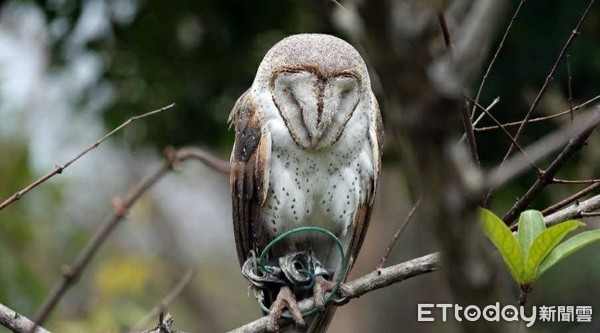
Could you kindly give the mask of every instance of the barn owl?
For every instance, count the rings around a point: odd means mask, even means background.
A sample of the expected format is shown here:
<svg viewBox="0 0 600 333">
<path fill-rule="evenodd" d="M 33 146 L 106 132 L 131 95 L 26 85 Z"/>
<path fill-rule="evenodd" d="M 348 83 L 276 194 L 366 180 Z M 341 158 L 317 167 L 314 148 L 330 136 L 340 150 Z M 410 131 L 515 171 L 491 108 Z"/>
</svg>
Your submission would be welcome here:
<svg viewBox="0 0 600 333">
<path fill-rule="evenodd" d="M 252 85 L 235 103 L 228 122 L 235 128 L 235 141 L 231 158 L 231 183 L 233 210 L 233 224 L 238 257 L 242 266 L 255 254 L 260 254 L 270 241 L 284 232 L 302 226 L 317 226 L 332 232 L 342 242 L 347 264 L 344 270 L 340 267 L 341 255 L 332 239 L 318 233 L 298 233 L 284 239 L 269 251 L 269 258 L 280 258 L 292 253 L 307 252 L 327 273 L 318 274 L 312 291 L 303 292 L 287 284 L 262 285 L 260 292 L 267 306 L 271 306 L 269 325 L 271 330 L 278 329 L 277 323 L 283 310 L 288 309 L 297 325 L 288 327 L 287 331 L 314 332 L 325 332 L 336 307 L 324 308 L 323 293 L 332 289 L 333 282 L 340 276 L 344 281 L 363 243 L 373 206 L 381 165 L 383 134 L 381 117 L 377 101 L 371 89 L 370 80 L 365 63 L 354 47 L 339 38 L 323 34 L 298 34 L 283 39 L 270 49 L 260 64 Z M 302 318 L 295 302 L 312 295 L 321 311 L 310 317 Z"/>
</svg>

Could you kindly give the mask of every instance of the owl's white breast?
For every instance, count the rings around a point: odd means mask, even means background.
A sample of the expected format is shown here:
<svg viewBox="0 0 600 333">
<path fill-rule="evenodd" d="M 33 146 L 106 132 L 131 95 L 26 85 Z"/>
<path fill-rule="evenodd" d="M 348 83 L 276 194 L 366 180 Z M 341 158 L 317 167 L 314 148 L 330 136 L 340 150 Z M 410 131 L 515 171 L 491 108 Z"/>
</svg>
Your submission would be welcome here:
<svg viewBox="0 0 600 333">
<path fill-rule="evenodd" d="M 374 174 L 371 147 L 368 140 L 368 113 L 361 108 L 367 108 L 367 103 L 361 103 L 348 122 L 338 142 L 328 148 L 318 151 L 305 150 L 296 144 L 290 135 L 286 125 L 277 112 L 265 112 L 264 127 L 271 137 L 269 187 L 263 211 L 263 220 L 267 223 L 269 232 L 274 236 L 300 226 L 319 226 L 332 232 L 347 244 L 348 240 L 346 236 L 353 234 L 352 225 L 358 205 L 365 202 Z M 327 267 L 327 262 L 335 262 L 336 253 L 330 253 L 334 248 L 332 241 L 324 236 L 296 234 L 285 240 L 291 250 L 313 250 Z M 269 107 L 269 101 L 263 99 L 263 106 Z"/>
</svg>

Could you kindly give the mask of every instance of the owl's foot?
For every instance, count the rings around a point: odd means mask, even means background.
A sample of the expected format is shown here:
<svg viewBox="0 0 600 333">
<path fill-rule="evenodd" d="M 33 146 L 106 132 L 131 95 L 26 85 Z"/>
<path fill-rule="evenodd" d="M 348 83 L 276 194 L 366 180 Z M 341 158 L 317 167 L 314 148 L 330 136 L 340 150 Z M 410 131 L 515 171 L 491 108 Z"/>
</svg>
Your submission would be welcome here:
<svg viewBox="0 0 600 333">
<path fill-rule="evenodd" d="M 315 284 L 313 288 L 313 296 L 316 306 L 319 310 L 323 310 L 325 306 L 325 294 L 334 290 L 336 283 L 328 280 L 321 276 L 317 276 L 316 279 Z M 337 291 L 337 295 L 341 296 L 343 299 L 348 293 L 348 289 L 345 284 L 341 283 Z"/>
<path fill-rule="evenodd" d="M 303 328 L 305 325 L 305 323 L 300 310 L 297 303 L 295 296 L 288 286 L 282 286 L 278 294 L 276 299 L 273 303 L 270 312 L 268 320 L 268 330 L 272 332 L 276 332 L 279 328 L 278 323 L 284 309 L 286 309 L 290 312 L 295 323 L 298 327 Z"/>
</svg>

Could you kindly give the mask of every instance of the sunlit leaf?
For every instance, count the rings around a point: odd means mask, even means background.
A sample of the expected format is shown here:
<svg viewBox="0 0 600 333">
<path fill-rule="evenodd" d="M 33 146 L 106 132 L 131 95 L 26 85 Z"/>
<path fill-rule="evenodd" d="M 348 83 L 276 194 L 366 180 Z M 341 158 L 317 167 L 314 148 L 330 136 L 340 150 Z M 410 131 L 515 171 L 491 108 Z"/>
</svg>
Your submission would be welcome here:
<svg viewBox="0 0 600 333">
<path fill-rule="evenodd" d="M 544 272 L 566 257 L 585 246 L 600 240 L 600 229 L 586 231 L 576 235 L 555 247 L 548 255 L 544 261 L 540 265 L 537 273 L 537 277 L 541 276 Z"/>
<path fill-rule="evenodd" d="M 534 282 L 538 268 L 541 263 L 546 257 L 568 233 L 580 226 L 585 225 L 584 223 L 574 220 L 569 220 L 551 227 L 545 230 L 537 236 L 532 244 L 527 257 L 525 260 L 524 277 L 525 283 L 530 283 Z"/>
<path fill-rule="evenodd" d="M 519 283 L 523 283 L 522 256 L 522 252 L 519 244 L 516 238 L 502 220 L 498 218 L 495 214 L 488 210 L 484 209 L 480 209 L 480 219 L 485 233 L 499 251 L 514 279 Z"/>
<path fill-rule="evenodd" d="M 517 238 L 521 247 L 523 258 L 527 258 L 528 252 L 533 242 L 538 235 L 546 229 L 543 218 L 541 212 L 534 210 L 527 210 L 521 214 L 518 223 L 519 228 Z"/>
</svg>

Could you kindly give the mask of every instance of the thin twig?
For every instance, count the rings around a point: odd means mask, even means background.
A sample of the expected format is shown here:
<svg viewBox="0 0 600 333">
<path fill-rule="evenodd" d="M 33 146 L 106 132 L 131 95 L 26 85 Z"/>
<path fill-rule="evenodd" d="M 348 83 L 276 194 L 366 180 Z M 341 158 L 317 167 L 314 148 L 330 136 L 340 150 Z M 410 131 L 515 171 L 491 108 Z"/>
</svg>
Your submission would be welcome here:
<svg viewBox="0 0 600 333">
<path fill-rule="evenodd" d="M 580 18 L 575 28 L 571 33 L 569 37 L 560 52 L 548 75 L 547 76 L 545 81 L 525 116 L 514 137 L 515 141 L 518 142 L 524 130 L 525 126 L 528 122 L 548 88 L 550 82 L 553 78 L 553 76 L 561 60 L 571 46 L 577 35 L 578 37 L 580 29 L 588 14 L 595 0 L 590 0 L 590 1 L 584 12 Z M 516 147 L 514 144 L 511 144 L 502 161 L 500 167 L 503 165 L 514 151 Z M 484 206 L 486 206 L 492 193 L 492 189 L 490 188 L 484 201 Z"/>
<path fill-rule="evenodd" d="M 343 10 L 347 11 L 349 9 L 347 9 L 337 0 L 331 0 L 331 2 L 332 2 L 337 6 Z"/>
<path fill-rule="evenodd" d="M 465 133 L 468 148 L 471 155 L 471 158 L 478 167 L 480 163 L 478 154 L 476 141 L 473 128 L 473 124 L 470 118 L 469 114 L 469 110 L 468 103 L 465 103 L 464 107 L 460 108 L 461 112 L 461 116 Z"/>
<path fill-rule="evenodd" d="M 537 162 L 546 157 L 551 153 L 557 150 L 562 149 L 570 142 L 574 133 L 581 133 L 597 126 L 599 122 L 597 109 L 593 111 L 583 113 L 578 117 L 576 117 L 573 124 L 570 123 L 537 140 L 525 149 L 531 159 Z M 501 169 L 499 165 L 491 170 L 486 177 L 488 180 L 488 186 L 493 189 L 498 188 L 526 170 L 530 169 L 530 162 L 522 154 L 511 157 Z"/>
<path fill-rule="evenodd" d="M 569 180 L 553 178 L 552 181 L 553 184 L 592 184 L 600 182 L 600 179 L 589 179 L 573 180 Z"/>
<path fill-rule="evenodd" d="M 596 217 L 600 216 L 600 212 L 587 212 L 583 211 L 582 213 L 581 211 L 581 217 Z"/>
<path fill-rule="evenodd" d="M 177 155 L 179 160 L 195 159 L 201 162 L 205 165 L 216 171 L 226 174 L 230 174 L 230 163 L 215 156 L 201 149 L 192 147 L 178 149 Z"/>
<path fill-rule="evenodd" d="M 568 197 L 555 204 L 548 207 L 541 212 L 545 216 L 553 213 L 572 203 L 590 193 L 596 189 L 600 187 L 600 183 L 595 183 Z"/>
<path fill-rule="evenodd" d="M 493 107 L 498 103 L 500 102 L 500 97 L 496 97 L 485 110 L 489 112 L 490 112 Z M 484 112 L 473 122 L 473 126 L 475 126 L 480 123 L 483 119 L 486 113 Z M 474 105 L 474 107 L 477 107 L 477 105 Z M 476 130 L 476 128 L 473 129 Z"/>
<path fill-rule="evenodd" d="M 479 108 L 495 123 L 499 126 L 510 140 L 512 144 L 514 144 L 517 148 L 529 162 L 539 176 L 543 171 L 527 153 L 505 128 L 501 126 L 501 123 L 488 111 L 476 102 L 473 100 L 470 101 L 475 104 L 475 106 Z"/>
<path fill-rule="evenodd" d="M 19 333 L 23 333 L 32 331 L 35 326 L 34 322 L 24 316 L 20 314 L 0 303 L 0 325 L 4 326 L 13 332 Z M 37 327 L 34 332 L 37 333 L 51 333 L 45 329 L 41 327 Z"/>
<path fill-rule="evenodd" d="M 413 206 L 407 215 L 404 220 L 399 226 L 392 238 L 386 250 L 386 251 L 382 257 L 380 262 L 376 269 L 380 269 L 383 268 L 387 261 L 392 250 L 399 238 L 402 233 L 405 229 L 408 224 L 411 220 L 414 214 L 420 205 L 421 201 L 420 197 Z"/>
<path fill-rule="evenodd" d="M 573 122 L 573 105 L 572 84 L 572 79 L 570 63 L 570 56 L 571 55 L 567 54 L 566 59 L 567 68 L 568 80 L 568 98 L 570 118 L 571 122 Z"/>
<path fill-rule="evenodd" d="M 113 206 L 114 210 L 105 220 L 97 231 L 72 264 L 63 268 L 62 273 L 62 277 L 52 290 L 35 317 L 35 323 L 42 325 L 59 301 L 70 287 L 74 285 L 88 264 L 108 237 L 138 199 L 162 178 L 165 174 L 179 163 L 188 159 L 197 159 L 208 165 L 213 165 L 215 169 L 223 169 L 226 167 L 220 163 L 215 163 L 218 159 L 199 149 L 193 148 L 184 148 L 177 151 L 169 147 L 165 151 L 166 158 L 164 163 L 153 173 L 147 178 L 139 183 L 124 201 L 118 198 L 113 199 Z"/>
<path fill-rule="evenodd" d="M 493 57 L 488 66 L 480 84 L 478 91 L 475 98 L 475 102 L 479 103 L 481 94 L 484 86 L 488 78 L 492 68 L 499 54 L 503 47 L 509 32 L 510 31 L 515 20 L 525 0 L 521 0 L 510 21 L 506 29 Z M 476 111 L 476 106 L 474 106 L 471 112 L 471 119 L 474 119 Z"/>
<path fill-rule="evenodd" d="M 134 327 L 131 331 L 138 331 L 142 329 L 148 325 L 152 320 L 154 318 L 160 314 L 183 290 L 186 285 L 190 282 L 195 273 L 194 269 L 190 269 L 178 282 L 171 290 L 168 294 L 157 303 L 152 310 L 147 313 Z"/>
<path fill-rule="evenodd" d="M 478 117 L 472 124 L 473 128 L 473 131 L 476 132 L 477 130 L 476 125 L 483 119 L 486 114 L 486 112 L 482 112 Z M 499 97 L 496 97 L 485 110 L 485 111 L 490 112 L 493 107 L 498 103 L 499 103 L 500 99 Z M 463 144 L 461 143 L 466 139 L 467 135 L 466 131 L 459 140 L 459 144 Z M 478 106 L 474 104 L 474 108 Z M 499 127 L 495 127 L 493 128 L 497 128 Z"/>
<path fill-rule="evenodd" d="M 513 222 L 520 213 L 528 207 L 528 206 L 547 185 L 551 184 L 554 177 L 566 161 L 572 157 L 577 151 L 581 149 L 588 138 L 597 126 L 600 121 L 600 111 L 596 111 L 590 120 L 590 124 L 594 124 L 593 126 L 589 126 L 572 137 L 569 142 L 557 157 L 551 163 L 547 169 L 543 172 L 529 189 L 513 206 L 503 217 L 502 219 L 507 225 Z"/>
<path fill-rule="evenodd" d="M 454 45 L 452 44 L 450 31 L 449 30 L 445 16 L 443 13 L 439 13 L 438 16 L 438 22 L 440 26 L 446 49 L 446 51 L 450 56 L 454 48 Z"/>
<path fill-rule="evenodd" d="M 113 206 L 114 210 L 101 225 L 92 238 L 71 265 L 63 267 L 61 280 L 55 285 L 50 294 L 46 299 L 35 317 L 35 321 L 38 325 L 42 325 L 45 321 L 58 302 L 66 292 L 77 280 L 89 262 L 97 252 L 100 247 L 118 224 L 126 215 L 135 202 L 164 175 L 171 169 L 175 157 L 173 151 L 164 164 L 149 177 L 138 184 L 137 188 L 123 201 L 118 198 L 113 199 Z"/>
<path fill-rule="evenodd" d="M 578 203 L 562 209 L 554 213 L 544 217 L 545 225 L 550 226 L 555 225 L 566 220 L 582 218 L 583 217 L 590 213 L 595 212 L 600 209 L 600 194 Z"/>
<path fill-rule="evenodd" d="M 177 104 L 173 103 L 169 105 L 156 110 L 145 113 L 144 114 L 132 117 L 99 139 L 94 143 L 79 153 L 73 158 L 64 164 L 59 164 L 55 165 L 54 169 L 50 171 L 38 179 L 21 190 L 17 192 L 0 204 L 0 211 L 12 203 L 18 200 L 31 190 L 43 183 L 47 180 L 58 174 L 62 174 L 63 171 L 73 163 L 90 151 L 96 148 L 107 139 L 114 134 L 131 123 L 135 121 L 158 113 L 174 107 Z"/>
<path fill-rule="evenodd" d="M 594 102 L 599 99 L 600 99 L 600 95 L 598 95 L 583 103 L 573 107 L 573 109 L 568 109 L 562 112 L 552 115 L 534 118 L 527 121 L 530 123 L 539 122 L 551 119 L 556 118 L 569 114 L 573 114 L 572 111 L 576 111 Z M 521 125 L 524 121 L 517 121 L 515 122 L 511 122 L 502 124 L 502 126 L 495 125 L 484 127 L 474 127 L 475 132 L 480 132 L 494 130 L 504 127 L 507 128 Z M 473 124 L 477 126 L 477 121 Z M 489 107 L 487 109 L 489 112 Z"/>
</svg>

